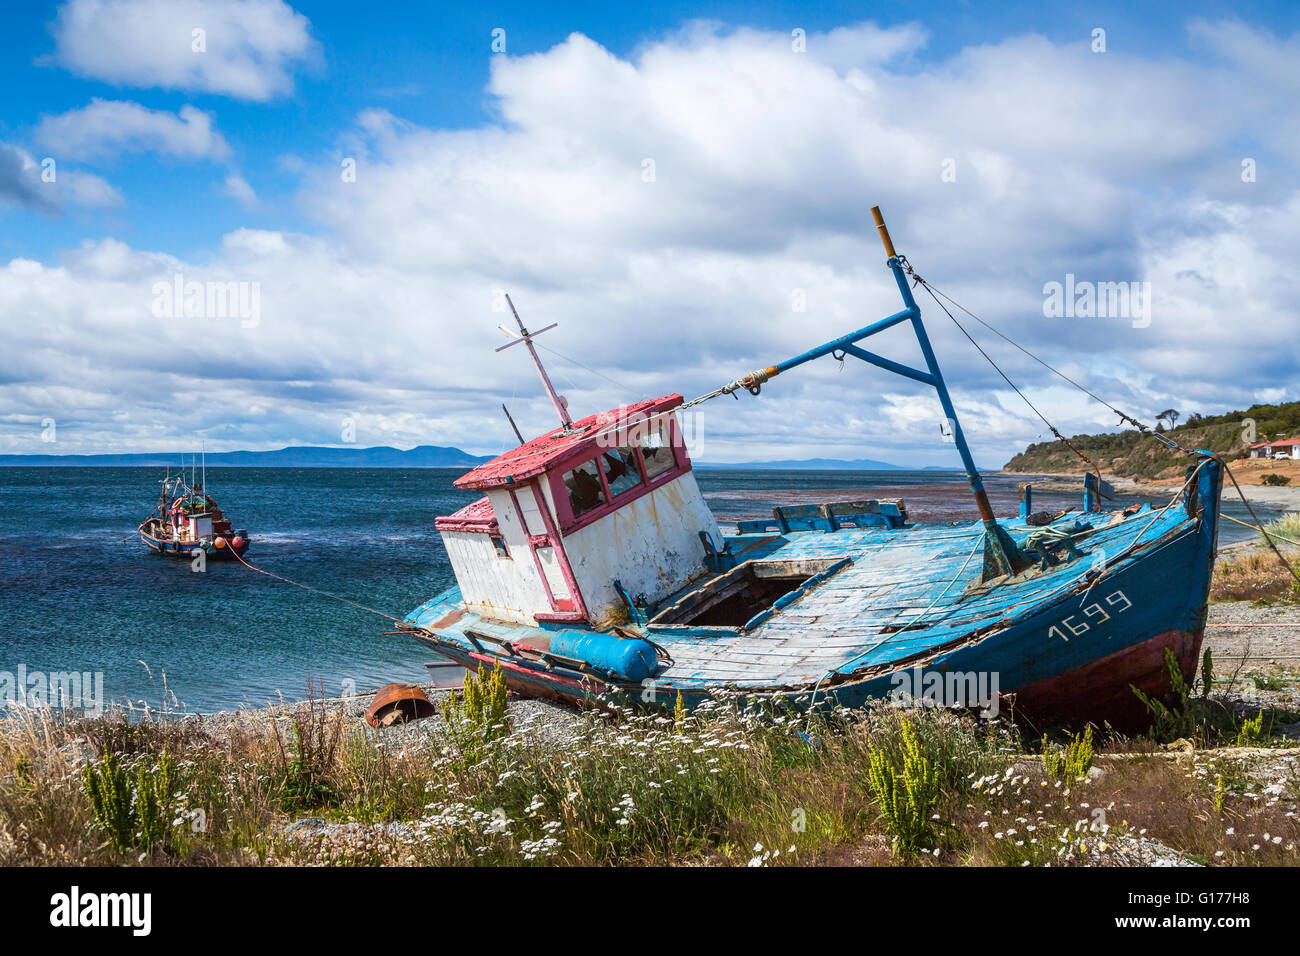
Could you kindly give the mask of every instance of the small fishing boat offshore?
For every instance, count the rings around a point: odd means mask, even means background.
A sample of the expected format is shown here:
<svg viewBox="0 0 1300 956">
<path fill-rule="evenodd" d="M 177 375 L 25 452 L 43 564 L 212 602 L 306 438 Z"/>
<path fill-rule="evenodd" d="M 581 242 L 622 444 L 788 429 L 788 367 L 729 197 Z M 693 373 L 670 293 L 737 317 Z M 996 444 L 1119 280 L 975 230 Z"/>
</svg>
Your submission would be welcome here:
<svg viewBox="0 0 1300 956">
<path fill-rule="evenodd" d="M 1170 692 L 1169 653 L 1188 681 L 1195 673 L 1204 630 L 1224 465 L 1208 451 L 1190 451 L 1185 483 L 1168 505 L 1105 510 L 1114 490 L 1096 472 L 1085 475 L 1082 510 L 1055 515 L 1032 511 L 1032 486 L 1022 485 L 1019 515 L 995 518 L 930 343 L 909 279 L 934 296 L 934 289 L 896 252 L 878 209 L 873 210 L 903 310 L 790 359 L 751 373 L 689 403 L 674 393 L 574 421 L 552 386 L 523 322 L 510 345 L 526 344 L 561 421 L 560 427 L 473 469 L 454 483 L 484 496 L 437 522 L 457 583 L 410 613 L 400 627 L 446 658 L 470 668 L 500 665 L 511 691 L 581 705 L 618 694 L 662 708 L 693 707 L 717 695 L 798 708 L 855 707 L 880 698 L 905 698 L 943 706 L 1009 711 L 1038 723 L 1108 722 L 1119 728 L 1143 726 L 1146 709 L 1134 690 L 1158 699 Z M 822 356 L 851 357 L 934 388 L 970 486 L 979 520 L 941 524 L 911 524 L 903 501 L 871 499 L 774 508 L 771 520 L 740 521 L 735 535 L 724 535 L 701 495 L 677 420 L 677 411 L 722 395 L 758 394 L 774 378 Z M 898 325 L 912 326 L 925 367 L 903 365 L 863 348 L 863 340 Z M 1113 408 L 1156 440 L 1170 441 Z"/>
<path fill-rule="evenodd" d="M 202 481 L 191 480 L 188 484 L 182 476 L 171 476 L 169 472 L 161 482 L 159 501 L 154 512 L 139 525 L 138 531 L 143 542 L 154 552 L 175 557 L 192 557 L 200 551 L 209 559 L 239 557 L 249 549 L 251 543 L 247 530 L 234 528 L 214 499 L 204 491 Z"/>
</svg>

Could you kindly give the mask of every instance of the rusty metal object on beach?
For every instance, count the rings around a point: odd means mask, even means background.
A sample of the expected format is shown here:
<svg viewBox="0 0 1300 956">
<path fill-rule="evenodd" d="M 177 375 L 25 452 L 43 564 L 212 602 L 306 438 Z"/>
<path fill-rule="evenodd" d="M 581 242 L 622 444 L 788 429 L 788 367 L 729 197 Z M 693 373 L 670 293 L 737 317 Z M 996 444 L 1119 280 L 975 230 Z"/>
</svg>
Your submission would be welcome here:
<svg viewBox="0 0 1300 956">
<path fill-rule="evenodd" d="M 367 722 L 374 727 L 387 727 L 425 718 L 435 714 L 436 709 L 421 689 L 416 685 L 404 683 L 391 683 L 378 690 L 366 712 Z"/>
</svg>

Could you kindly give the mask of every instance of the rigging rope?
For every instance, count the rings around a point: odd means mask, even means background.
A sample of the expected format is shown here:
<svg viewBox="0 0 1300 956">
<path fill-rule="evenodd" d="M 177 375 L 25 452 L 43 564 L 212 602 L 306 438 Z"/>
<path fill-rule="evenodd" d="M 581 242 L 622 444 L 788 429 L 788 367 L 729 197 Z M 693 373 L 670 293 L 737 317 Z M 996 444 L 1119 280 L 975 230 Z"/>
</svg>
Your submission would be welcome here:
<svg viewBox="0 0 1300 956">
<path fill-rule="evenodd" d="M 622 390 L 628 389 L 628 384 L 617 380 L 572 358 L 567 355 L 540 343 L 534 342 L 535 346 L 589 372 Z M 574 388 L 578 389 L 577 385 L 566 373 L 566 377 Z M 642 398 L 651 397 L 643 393 Z"/>
<path fill-rule="evenodd" d="M 1100 480 L 1100 470 L 1096 463 L 1064 437 L 1059 431 L 1015 384 L 970 334 L 965 328 L 939 299 L 929 285 L 909 267 L 907 271 L 915 278 L 917 284 L 923 287 L 968 340 L 994 369 L 1048 427 L 1054 436 L 1090 466 Z"/>
<path fill-rule="evenodd" d="M 1029 399 L 980 345 L 940 299 L 944 299 L 1068 383 L 1117 414 L 1121 419 L 1170 448 L 1188 455 L 1194 454 L 1106 401 L 1008 336 L 945 293 L 935 288 L 918 274 L 905 257 L 899 256 L 900 265 L 914 281 L 914 285 L 921 285 L 970 342 L 1051 431 L 1055 439 L 1061 442 L 1085 462 L 1100 476 L 1100 470 L 1096 463 L 1064 436 Z M 574 437 L 565 442 L 517 456 L 514 461 L 521 463 L 535 457 L 551 455 L 577 443 L 619 432 L 628 428 L 627 422 L 594 434 Z M 680 404 L 675 410 L 684 410 L 724 395 L 734 395 L 743 387 L 748 387 L 750 375 Z M 538 345 L 548 351 L 624 389 L 627 383 L 620 383 L 549 347 Z"/>
<path fill-rule="evenodd" d="M 914 286 L 922 286 L 936 303 L 984 358 L 1051 431 L 1054 437 L 1087 463 L 1100 479 L 1099 466 L 1060 432 L 998 365 L 940 299 L 941 297 L 1066 382 L 1117 414 L 1123 423 L 1132 424 L 1141 433 L 1154 438 L 1172 449 L 1191 456 L 1196 452 L 1184 448 L 1103 399 L 1008 336 L 945 293 L 935 288 L 917 273 L 905 256 L 897 256 L 900 266 L 914 281 Z M 681 409 L 689 408 L 725 394 L 733 394 L 746 384 L 743 379 L 728 384 L 682 404 Z"/>
<path fill-rule="evenodd" d="M 294 581 L 286 577 L 253 566 L 232 549 L 230 553 L 246 567 L 254 571 L 285 582 L 308 591 L 328 597 L 385 618 L 401 625 L 402 620 L 394 616 L 322 590 Z"/>
<path fill-rule="evenodd" d="M 1229 515 L 1222 514 L 1221 517 L 1245 527 L 1255 530 L 1262 530 L 1257 525 L 1237 519 Z M 1281 535 L 1274 532 L 1273 537 L 1279 540 L 1295 545 L 1300 546 L 1300 541 L 1295 540 Z"/>
<path fill-rule="evenodd" d="M 1117 414 L 1121 420 L 1134 426 L 1142 433 L 1150 435 L 1169 447 L 1187 454 L 1193 454 L 1130 415 L 1112 405 L 1072 378 L 1054 367 L 946 294 L 918 276 L 905 257 L 899 257 L 902 267 L 920 284 L 924 286 L 931 295 L 941 297 L 1054 374 Z"/>
</svg>

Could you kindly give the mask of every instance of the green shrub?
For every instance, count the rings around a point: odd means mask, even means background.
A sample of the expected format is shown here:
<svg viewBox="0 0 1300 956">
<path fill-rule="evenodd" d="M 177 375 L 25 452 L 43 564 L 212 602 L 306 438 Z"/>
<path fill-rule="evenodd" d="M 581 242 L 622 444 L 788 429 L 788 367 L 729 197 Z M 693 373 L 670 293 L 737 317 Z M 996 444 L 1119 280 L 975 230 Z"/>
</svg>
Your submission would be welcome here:
<svg viewBox="0 0 1300 956">
<path fill-rule="evenodd" d="M 868 754 L 868 778 L 871 790 L 880 809 L 880 817 L 892 837 L 896 851 L 911 852 L 932 841 L 935 833 L 932 816 L 939 797 L 938 774 L 921 744 L 911 721 L 905 718 L 901 723 L 901 752 L 897 757 L 882 749 L 872 748 Z"/>
<path fill-rule="evenodd" d="M 901 709 L 889 705 L 871 708 L 865 725 L 870 729 L 870 747 L 884 750 L 897 762 L 901 762 L 905 743 L 903 725 L 907 723 L 935 770 L 941 791 L 955 798 L 968 792 L 972 779 L 1005 768 L 1005 753 L 1019 750 L 1019 739 L 1006 722 L 976 720 L 939 708 L 924 707 Z"/>
<path fill-rule="evenodd" d="M 143 765 L 138 768 L 136 795 L 137 813 L 139 820 L 140 840 L 138 845 L 143 849 L 148 850 L 163 843 L 170 830 L 175 799 L 175 787 L 171 757 L 164 751 L 159 757 L 156 767 L 148 771 Z"/>
<path fill-rule="evenodd" d="M 1148 709 L 1152 719 L 1146 735 L 1156 742 L 1167 743 L 1180 739 L 1194 740 L 1205 746 L 1238 745 L 1267 738 L 1270 734 L 1264 730 L 1258 718 L 1243 723 L 1224 697 L 1211 697 L 1209 693 L 1214 680 L 1210 650 L 1205 652 L 1199 684 L 1201 695 L 1193 696 L 1197 680 L 1189 687 L 1171 649 L 1165 649 L 1165 658 L 1170 680 L 1169 691 L 1163 699 L 1149 696 L 1136 687 L 1131 688 Z M 1229 692 L 1234 682 L 1228 681 Z"/>
<path fill-rule="evenodd" d="M 1042 739 L 1044 765 L 1049 776 L 1063 782 L 1068 790 L 1071 784 L 1087 777 L 1095 755 L 1093 744 L 1093 728 L 1089 724 L 1082 733 L 1077 735 L 1063 748 L 1059 749 L 1050 744 L 1046 733 Z"/>
<path fill-rule="evenodd" d="M 498 661 L 487 675 L 481 666 L 476 676 L 467 670 L 462 693 L 458 696 L 454 691 L 444 697 L 441 704 L 442 715 L 463 759 L 472 764 L 481 760 L 491 742 L 507 735 L 509 731 L 506 684 L 501 666 Z"/>
<path fill-rule="evenodd" d="M 165 751 L 159 756 L 156 766 L 151 769 L 142 764 L 138 768 L 134 788 L 129 774 L 120 764 L 115 754 L 109 753 L 97 764 L 86 764 L 83 775 L 83 790 L 90 800 L 97 823 L 107 834 L 112 845 L 120 852 L 135 849 L 147 851 L 163 843 L 169 831 L 175 795 L 171 758 Z"/>
<path fill-rule="evenodd" d="M 1260 480 L 1262 486 L 1285 486 L 1290 484 L 1290 477 L 1273 473 L 1263 474 Z"/>
<path fill-rule="evenodd" d="M 1236 742 L 1238 746 L 1249 746 L 1262 740 L 1268 736 L 1264 728 L 1264 714 L 1262 710 L 1253 718 L 1244 718 L 1239 728 Z"/>
<path fill-rule="evenodd" d="M 114 753 L 109 753 L 97 764 L 87 764 L 84 770 L 83 789 L 91 802 L 98 825 L 105 831 L 114 847 L 123 853 L 134 843 L 135 819 L 132 794 L 127 773 L 120 765 Z"/>
<path fill-rule="evenodd" d="M 1148 695 L 1134 685 L 1130 685 L 1133 692 L 1144 705 L 1152 716 L 1152 724 L 1148 732 L 1153 739 L 1166 740 L 1193 736 L 1198 728 L 1197 716 L 1190 705 L 1190 690 L 1182 674 L 1181 667 L 1172 650 L 1166 648 L 1164 654 L 1170 678 L 1168 703 Z"/>
</svg>

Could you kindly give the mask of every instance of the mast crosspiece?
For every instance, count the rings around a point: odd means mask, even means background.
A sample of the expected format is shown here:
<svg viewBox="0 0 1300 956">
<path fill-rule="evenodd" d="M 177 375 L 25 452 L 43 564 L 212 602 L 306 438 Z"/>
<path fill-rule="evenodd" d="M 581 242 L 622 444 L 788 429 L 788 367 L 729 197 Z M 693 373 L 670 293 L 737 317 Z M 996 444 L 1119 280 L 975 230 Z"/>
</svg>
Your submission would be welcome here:
<svg viewBox="0 0 1300 956">
<path fill-rule="evenodd" d="M 500 352 L 521 342 L 525 344 L 550 399 L 561 420 L 563 433 L 567 435 L 573 431 L 573 423 L 564 400 L 556 391 L 533 344 L 533 339 L 544 332 L 557 327 L 558 323 L 553 323 L 535 332 L 529 332 L 524 325 L 508 293 L 505 297 L 520 331 L 517 335 L 510 330 L 500 326 L 503 332 L 512 337 L 511 341 L 499 347 L 495 351 Z"/>
</svg>

